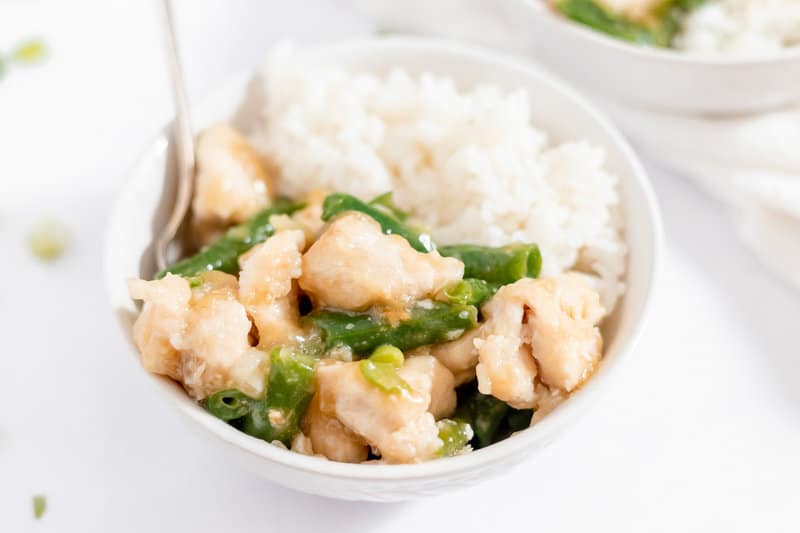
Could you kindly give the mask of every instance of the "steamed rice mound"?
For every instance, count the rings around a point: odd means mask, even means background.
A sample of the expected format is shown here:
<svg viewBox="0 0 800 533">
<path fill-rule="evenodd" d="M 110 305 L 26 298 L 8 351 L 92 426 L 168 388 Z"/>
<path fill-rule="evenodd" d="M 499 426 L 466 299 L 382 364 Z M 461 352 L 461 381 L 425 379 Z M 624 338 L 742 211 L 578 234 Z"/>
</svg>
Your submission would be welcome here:
<svg viewBox="0 0 800 533">
<path fill-rule="evenodd" d="M 800 0 L 715 0 L 707 3 L 693 10 L 683 22 L 681 32 L 677 37 L 675 45 L 678 49 L 698 53 L 741 55 L 750 55 L 777 52 L 786 47 L 800 44 Z"/>
<path fill-rule="evenodd" d="M 416 78 L 399 69 L 381 77 L 301 64 L 286 49 L 272 57 L 261 76 L 265 103 L 250 139 L 278 171 L 277 187 L 281 195 L 298 198 L 316 188 L 348 192 L 365 200 L 391 190 L 397 204 L 434 228 L 433 239 L 443 244 L 465 242 L 496 246 L 518 241 L 538 242 L 543 256 L 543 275 L 553 275 L 573 268 L 592 275 L 607 310 L 611 309 L 624 288 L 621 280 L 624 273 L 626 249 L 620 231 L 617 177 L 605 171 L 605 151 L 582 141 L 556 144 L 531 123 L 531 96 L 521 90 L 506 93 L 491 85 L 460 91 L 449 78 L 425 74 Z"/>
</svg>

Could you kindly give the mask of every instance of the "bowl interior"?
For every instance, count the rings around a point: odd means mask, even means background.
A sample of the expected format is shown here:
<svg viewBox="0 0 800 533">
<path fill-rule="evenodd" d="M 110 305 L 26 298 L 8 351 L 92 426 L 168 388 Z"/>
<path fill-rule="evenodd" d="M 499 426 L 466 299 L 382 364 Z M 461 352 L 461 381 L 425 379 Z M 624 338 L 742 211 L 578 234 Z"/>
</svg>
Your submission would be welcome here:
<svg viewBox="0 0 800 533">
<path fill-rule="evenodd" d="M 589 383 L 536 426 L 489 447 L 466 455 L 415 465 L 354 465 L 331 462 L 286 451 L 241 433 L 207 413 L 190 399 L 179 386 L 169 380 L 151 376 L 155 383 L 191 418 L 220 438 L 250 453 L 289 468 L 355 479 L 405 479 L 467 469 L 494 461 L 515 453 L 522 454 L 550 442 L 557 431 L 588 408 L 590 398 L 609 385 L 616 368 L 633 347 L 642 327 L 649 303 L 660 246 L 660 221 L 654 196 L 642 168 L 622 137 L 577 94 L 548 75 L 527 65 L 471 47 L 418 38 L 392 38 L 355 41 L 303 50 L 298 59 L 315 64 L 333 64 L 353 70 L 383 72 L 398 66 L 416 74 L 428 71 L 451 77 L 462 89 L 488 82 L 507 90 L 523 88 L 531 94 L 533 122 L 549 133 L 554 141 L 585 139 L 606 149 L 608 170 L 619 176 L 624 213 L 625 237 L 629 246 L 627 290 L 614 313 L 605 324 L 606 347 L 603 364 Z M 165 218 L 164 197 L 170 197 L 173 173 L 167 138 L 162 132 L 143 155 L 129 177 L 113 210 L 106 236 L 106 282 L 110 303 L 128 337 L 138 309 L 128 296 L 125 284 L 127 278 L 152 275 L 154 268 L 149 249 L 154 230 Z M 246 116 L 252 102 L 246 99 L 249 76 L 240 76 L 192 110 L 198 130 L 218 120 Z M 129 356 L 139 358 L 132 344 Z"/>
</svg>

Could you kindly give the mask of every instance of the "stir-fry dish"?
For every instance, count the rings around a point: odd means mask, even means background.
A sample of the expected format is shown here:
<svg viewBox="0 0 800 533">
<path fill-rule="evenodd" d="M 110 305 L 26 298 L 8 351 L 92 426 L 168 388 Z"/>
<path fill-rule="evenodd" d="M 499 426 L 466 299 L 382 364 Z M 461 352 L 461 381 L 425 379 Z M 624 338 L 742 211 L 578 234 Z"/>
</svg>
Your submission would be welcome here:
<svg viewBox="0 0 800 533">
<path fill-rule="evenodd" d="M 583 141 L 552 142 L 533 124 L 529 94 L 483 84 L 465 92 L 448 78 L 425 74 L 416 78 L 399 69 L 380 75 L 305 64 L 286 51 L 272 57 L 256 90 L 266 91 L 249 112 L 250 126 L 213 125 L 199 135 L 196 145 L 197 169 L 186 256 L 151 278 L 127 281 L 131 297 L 144 303 L 132 331 L 145 370 L 177 380 L 208 412 L 250 436 L 302 453 L 342 462 L 414 463 L 463 453 L 490 445 L 536 423 L 583 385 L 601 363 L 604 344 L 599 326 L 624 291 L 625 245 L 618 211 L 617 178 L 604 169 L 604 151 Z"/>
<path fill-rule="evenodd" d="M 551 0 L 552 7 L 568 18 L 614 37 L 634 43 L 691 52 L 736 55 L 769 53 L 800 43 L 800 3 L 795 0 Z"/>
<path fill-rule="evenodd" d="M 542 416 L 587 379 L 600 361 L 603 341 L 597 324 L 604 314 L 597 292 L 581 274 L 569 273 L 540 279 L 541 255 L 535 242 L 492 247 L 468 243 L 437 246 L 427 229 L 393 204 L 390 191 L 366 202 L 346 193 L 315 191 L 306 198 L 292 200 L 273 197 L 269 175 L 246 140 L 229 126 L 217 125 L 200 136 L 198 151 L 199 173 L 194 208 L 196 228 L 207 228 L 214 217 L 237 221 L 198 252 L 158 273 L 153 280 L 130 280 L 130 295 L 145 302 L 133 332 L 145 369 L 177 380 L 212 414 L 252 436 L 336 461 L 359 462 L 374 459 L 389 463 L 408 463 L 457 454 L 490 444 Z"/>
</svg>

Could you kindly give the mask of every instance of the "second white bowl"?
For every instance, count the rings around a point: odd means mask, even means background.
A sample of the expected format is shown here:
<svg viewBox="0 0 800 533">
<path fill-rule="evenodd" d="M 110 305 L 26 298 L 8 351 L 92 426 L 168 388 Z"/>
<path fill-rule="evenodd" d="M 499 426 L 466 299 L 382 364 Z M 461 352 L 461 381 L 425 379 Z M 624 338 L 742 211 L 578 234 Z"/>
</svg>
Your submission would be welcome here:
<svg viewBox="0 0 800 533">
<path fill-rule="evenodd" d="M 596 93 L 626 103 L 661 111 L 700 114 L 736 114 L 769 110 L 800 101 L 800 45 L 765 58 L 711 58 L 635 45 L 610 37 L 568 20 L 549 9 L 544 0 L 509 0 L 504 3 L 512 12 L 507 20 L 514 22 L 517 36 L 529 40 L 533 55 L 550 69 L 591 94 Z"/>
</svg>

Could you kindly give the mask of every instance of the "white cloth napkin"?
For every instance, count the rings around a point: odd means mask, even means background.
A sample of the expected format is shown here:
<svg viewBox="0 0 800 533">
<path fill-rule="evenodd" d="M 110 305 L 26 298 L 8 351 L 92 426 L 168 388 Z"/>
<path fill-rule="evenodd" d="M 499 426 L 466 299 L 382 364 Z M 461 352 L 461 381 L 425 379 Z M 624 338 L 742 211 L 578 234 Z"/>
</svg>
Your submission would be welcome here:
<svg viewBox="0 0 800 533">
<path fill-rule="evenodd" d="M 604 107 L 646 157 L 680 174 L 696 180 L 709 192 L 731 206 L 733 219 L 741 237 L 765 265 L 800 290 L 800 106 L 767 113 L 729 118 L 713 118 L 669 115 L 607 103 Z"/>
</svg>

